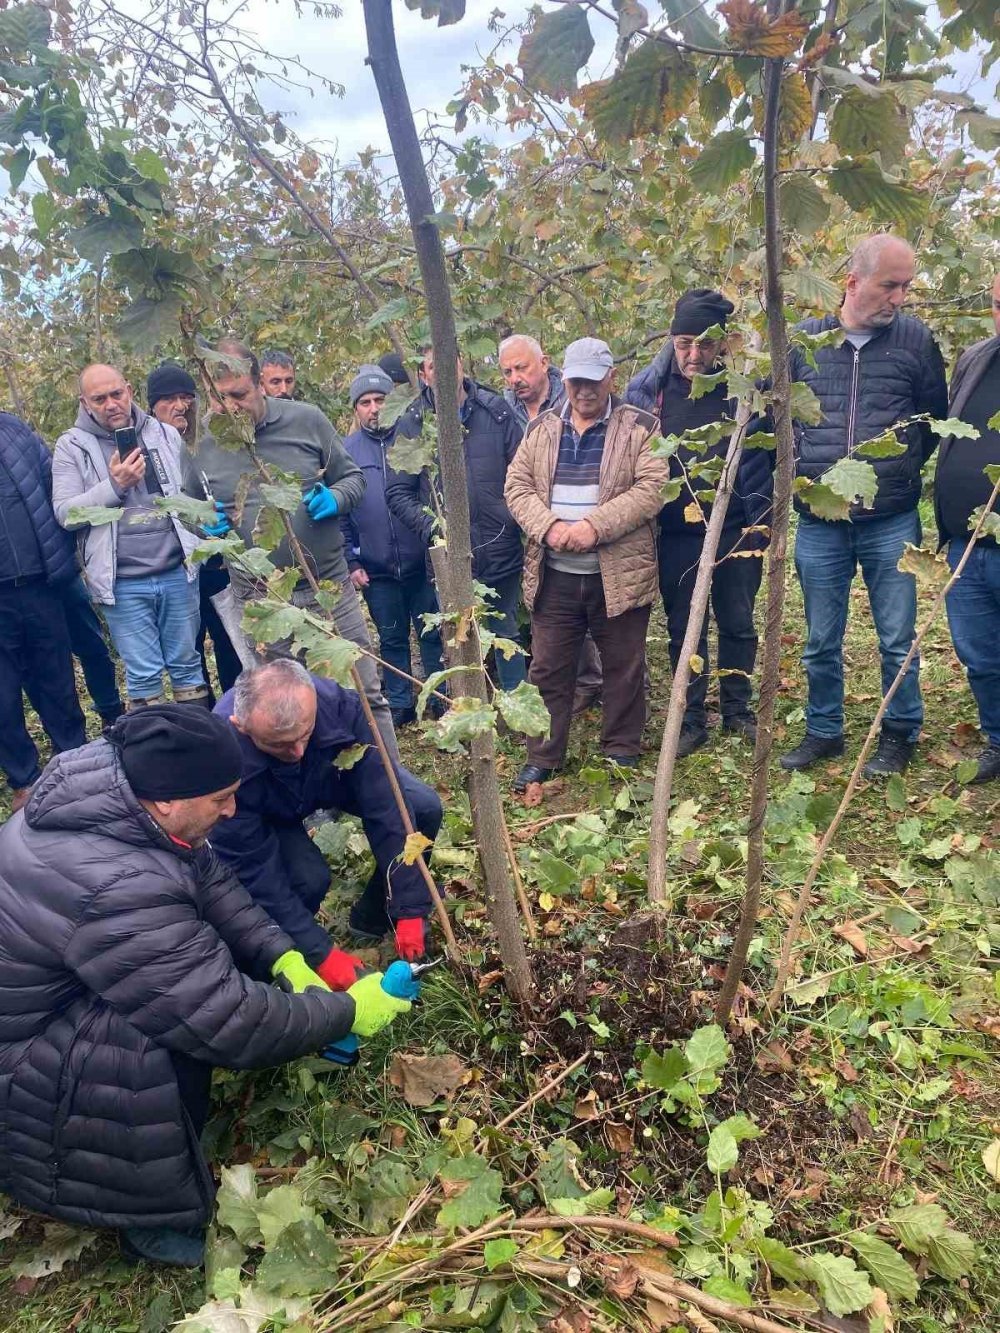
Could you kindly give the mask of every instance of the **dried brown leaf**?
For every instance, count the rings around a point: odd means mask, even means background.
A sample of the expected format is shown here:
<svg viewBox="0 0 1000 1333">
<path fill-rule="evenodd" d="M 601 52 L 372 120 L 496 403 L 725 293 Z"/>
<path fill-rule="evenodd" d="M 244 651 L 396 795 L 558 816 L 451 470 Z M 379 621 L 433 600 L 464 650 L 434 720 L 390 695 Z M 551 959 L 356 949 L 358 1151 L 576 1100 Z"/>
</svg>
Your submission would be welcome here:
<svg viewBox="0 0 1000 1333">
<path fill-rule="evenodd" d="M 404 1100 L 411 1106 L 422 1107 L 430 1106 L 441 1097 L 450 1097 L 460 1085 L 469 1081 L 472 1075 L 459 1058 L 452 1054 L 433 1056 L 410 1054 L 399 1052 L 394 1057 L 389 1072 L 389 1081 L 400 1090 Z"/>
<path fill-rule="evenodd" d="M 724 0 L 717 9 L 726 21 L 730 44 L 750 54 L 770 58 L 787 57 L 797 50 L 808 30 L 809 21 L 794 9 L 772 21 L 768 16 L 764 5 L 750 0 Z"/>
<path fill-rule="evenodd" d="M 849 921 L 834 927 L 832 933 L 846 941 L 860 958 L 868 957 L 869 948 L 867 939 L 863 931 L 857 923 Z"/>
</svg>

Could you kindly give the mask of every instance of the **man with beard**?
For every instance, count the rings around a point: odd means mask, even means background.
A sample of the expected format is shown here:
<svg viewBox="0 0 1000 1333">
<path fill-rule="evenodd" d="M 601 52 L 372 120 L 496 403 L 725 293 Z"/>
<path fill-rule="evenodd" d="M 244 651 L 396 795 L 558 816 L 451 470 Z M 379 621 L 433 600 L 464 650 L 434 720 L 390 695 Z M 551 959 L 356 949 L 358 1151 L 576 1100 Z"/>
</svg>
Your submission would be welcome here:
<svg viewBox="0 0 1000 1333">
<path fill-rule="evenodd" d="M 75 425 L 57 439 L 53 461 L 53 503 L 59 524 L 78 533 L 79 551 L 90 596 L 102 608 L 116 649 L 125 666 L 129 708 L 163 701 L 163 675 L 169 676 L 175 701 L 209 705 L 209 696 L 196 646 L 199 616 L 196 566 L 188 558 L 200 539 L 154 504 L 154 498 L 182 493 L 183 443 L 175 428 L 147 415 L 134 402 L 131 388 L 118 368 L 97 363 L 86 368 L 80 376 L 79 411 Z M 74 517 L 75 511 L 92 507 L 121 509 L 120 521 L 93 525 Z"/>
</svg>

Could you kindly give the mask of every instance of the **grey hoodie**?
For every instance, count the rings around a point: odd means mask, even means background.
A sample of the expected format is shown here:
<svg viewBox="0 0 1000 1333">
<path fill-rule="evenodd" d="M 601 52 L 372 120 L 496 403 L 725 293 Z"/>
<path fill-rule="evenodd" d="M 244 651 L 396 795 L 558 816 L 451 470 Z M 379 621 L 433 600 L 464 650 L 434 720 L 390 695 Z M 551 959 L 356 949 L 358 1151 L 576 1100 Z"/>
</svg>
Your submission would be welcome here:
<svg viewBox="0 0 1000 1333">
<path fill-rule="evenodd" d="M 113 605 L 115 578 L 148 575 L 173 569 L 186 559 L 201 539 L 167 514 L 146 520 L 153 502 L 145 481 L 121 493 L 110 478 L 108 461 L 115 449 L 114 436 L 81 407 L 75 425 L 57 439 L 53 460 L 53 504 L 58 521 L 65 529 L 78 532 L 79 552 L 90 595 L 96 602 Z M 166 495 L 181 494 L 183 443 L 177 431 L 133 406 L 132 423 L 154 462 L 161 464 L 161 490 Z M 70 509 L 93 506 L 120 507 L 125 511 L 120 521 L 94 526 L 69 522 Z M 197 568 L 189 563 L 187 569 L 189 581 L 197 577 Z"/>
</svg>

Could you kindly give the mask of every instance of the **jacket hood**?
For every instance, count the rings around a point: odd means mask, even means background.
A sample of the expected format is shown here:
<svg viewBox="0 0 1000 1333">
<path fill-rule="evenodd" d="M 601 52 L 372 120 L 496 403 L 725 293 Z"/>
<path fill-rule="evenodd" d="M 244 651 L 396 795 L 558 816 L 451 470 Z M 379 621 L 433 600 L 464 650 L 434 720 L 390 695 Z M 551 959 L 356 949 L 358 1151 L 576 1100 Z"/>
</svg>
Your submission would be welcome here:
<svg viewBox="0 0 1000 1333">
<path fill-rule="evenodd" d="M 548 389 L 546 397 L 550 405 L 556 405 L 564 395 L 564 388 L 562 374 L 555 366 L 550 365 L 547 370 Z M 502 395 L 503 400 L 510 408 L 514 409 L 519 401 L 511 388 L 504 388 Z"/>
<path fill-rule="evenodd" d="M 672 339 L 668 338 L 648 368 L 657 390 L 664 385 L 670 374 L 675 362 Z"/>
<path fill-rule="evenodd" d="M 49 763 L 35 786 L 25 809 L 25 819 L 31 829 L 82 833 L 97 832 L 131 846 L 158 847 L 183 855 L 184 849 L 171 841 L 141 805 L 128 783 L 116 751 L 108 741 L 101 739 L 89 743 L 78 749 L 61 753 Z"/>
<path fill-rule="evenodd" d="M 114 434 L 97 422 L 94 418 L 81 404 L 74 425 L 75 429 L 82 431 L 109 443 L 114 443 Z M 133 403 L 131 423 L 140 435 L 146 424 L 150 417 L 137 404 Z"/>
</svg>

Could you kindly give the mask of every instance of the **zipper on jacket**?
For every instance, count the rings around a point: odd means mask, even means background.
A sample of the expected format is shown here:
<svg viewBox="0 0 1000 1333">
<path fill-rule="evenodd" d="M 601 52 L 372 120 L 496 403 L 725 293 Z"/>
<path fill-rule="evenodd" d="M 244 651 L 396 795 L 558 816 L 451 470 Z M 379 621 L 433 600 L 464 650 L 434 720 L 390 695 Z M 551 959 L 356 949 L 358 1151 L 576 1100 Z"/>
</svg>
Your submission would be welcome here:
<svg viewBox="0 0 1000 1333">
<path fill-rule="evenodd" d="M 852 345 L 853 363 L 850 389 L 849 394 L 849 404 L 847 430 L 847 457 L 853 456 L 855 447 L 856 418 L 857 408 L 857 395 L 859 383 L 860 348 Z"/>
</svg>

